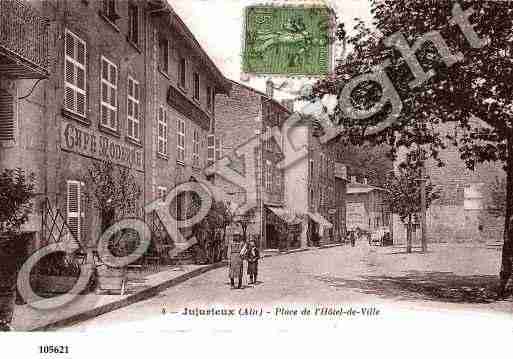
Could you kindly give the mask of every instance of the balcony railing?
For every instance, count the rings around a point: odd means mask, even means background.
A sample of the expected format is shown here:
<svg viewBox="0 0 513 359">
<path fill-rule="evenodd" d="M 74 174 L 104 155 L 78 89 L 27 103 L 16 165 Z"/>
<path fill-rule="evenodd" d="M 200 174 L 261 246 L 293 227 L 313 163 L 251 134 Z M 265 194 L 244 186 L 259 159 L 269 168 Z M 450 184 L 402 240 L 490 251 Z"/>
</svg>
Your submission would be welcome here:
<svg viewBox="0 0 513 359">
<path fill-rule="evenodd" d="M 21 78 L 44 78 L 48 76 L 48 40 L 49 22 L 44 18 L 33 8 L 28 4 L 20 0 L 0 0 L 0 73 L 6 77 Z"/>
</svg>

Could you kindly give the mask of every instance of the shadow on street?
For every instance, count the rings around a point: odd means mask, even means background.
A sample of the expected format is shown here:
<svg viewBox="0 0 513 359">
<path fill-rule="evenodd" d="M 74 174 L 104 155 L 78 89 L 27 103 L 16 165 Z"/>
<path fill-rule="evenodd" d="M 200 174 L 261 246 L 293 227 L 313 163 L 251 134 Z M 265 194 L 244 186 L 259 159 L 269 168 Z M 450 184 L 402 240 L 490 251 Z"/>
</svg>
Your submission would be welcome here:
<svg viewBox="0 0 513 359">
<path fill-rule="evenodd" d="M 403 276 L 363 276 L 358 280 L 324 276 L 314 277 L 336 288 L 355 289 L 363 293 L 398 300 L 407 300 L 418 299 L 457 303 L 469 303 L 473 304 L 484 303 L 491 303 L 497 301 L 496 294 L 497 277 L 490 275 L 472 275 L 464 276 L 455 274 L 451 272 L 433 272 L 409 271 Z"/>
</svg>

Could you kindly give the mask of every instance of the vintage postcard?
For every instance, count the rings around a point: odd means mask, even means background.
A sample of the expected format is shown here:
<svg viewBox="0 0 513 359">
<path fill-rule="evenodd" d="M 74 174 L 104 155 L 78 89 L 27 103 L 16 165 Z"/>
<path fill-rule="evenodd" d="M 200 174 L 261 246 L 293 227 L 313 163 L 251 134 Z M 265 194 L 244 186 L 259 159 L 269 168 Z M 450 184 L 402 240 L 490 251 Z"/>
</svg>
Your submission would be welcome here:
<svg viewBox="0 0 513 359">
<path fill-rule="evenodd" d="M 398 345 L 409 356 L 503 356 L 513 336 L 513 124 L 513 2 L 485 0 L 275 0 L 0 0 L 0 332 L 0 346 L 7 357 L 27 358 L 113 356 L 212 355 L 214 348 L 222 348 L 223 355 L 316 355 L 400 356 Z"/>
</svg>

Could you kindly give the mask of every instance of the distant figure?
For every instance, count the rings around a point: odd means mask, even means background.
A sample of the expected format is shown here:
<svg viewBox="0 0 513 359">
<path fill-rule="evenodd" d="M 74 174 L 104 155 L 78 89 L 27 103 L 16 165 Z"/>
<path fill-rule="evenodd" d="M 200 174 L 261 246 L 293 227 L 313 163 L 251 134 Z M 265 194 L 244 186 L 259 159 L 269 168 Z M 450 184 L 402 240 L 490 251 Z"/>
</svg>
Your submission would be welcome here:
<svg viewBox="0 0 513 359">
<path fill-rule="evenodd" d="M 351 246 L 354 247 L 355 247 L 356 237 L 356 230 L 355 232 L 354 230 L 350 232 L 350 238 Z"/>
<path fill-rule="evenodd" d="M 246 244 L 238 239 L 236 241 L 234 238 L 234 241 L 230 243 L 228 250 L 229 272 L 230 283 L 232 290 L 235 286 L 235 277 L 238 281 L 237 289 L 242 287 L 243 267 L 243 259 L 246 254 L 247 249 Z"/>
<path fill-rule="evenodd" d="M 259 251 L 256 245 L 256 244 L 255 240 L 251 240 L 249 243 L 249 247 L 246 258 L 247 258 L 248 264 L 247 274 L 249 275 L 250 280 L 249 284 L 256 284 L 258 272 L 258 262 L 260 258 Z"/>
</svg>

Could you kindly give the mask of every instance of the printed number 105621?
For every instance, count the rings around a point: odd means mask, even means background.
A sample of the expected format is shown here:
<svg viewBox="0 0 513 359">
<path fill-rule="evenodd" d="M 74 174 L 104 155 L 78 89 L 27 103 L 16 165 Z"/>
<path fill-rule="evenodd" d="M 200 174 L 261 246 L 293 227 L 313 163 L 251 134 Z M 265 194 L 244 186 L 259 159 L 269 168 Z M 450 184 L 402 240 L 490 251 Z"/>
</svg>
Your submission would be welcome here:
<svg viewBox="0 0 513 359">
<path fill-rule="evenodd" d="M 39 353 L 42 354 L 69 354 L 69 347 L 65 345 L 64 346 L 48 345 L 42 345 L 44 346 L 39 346 Z"/>
</svg>

